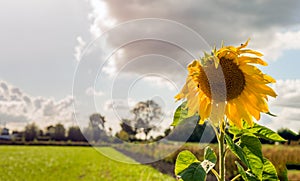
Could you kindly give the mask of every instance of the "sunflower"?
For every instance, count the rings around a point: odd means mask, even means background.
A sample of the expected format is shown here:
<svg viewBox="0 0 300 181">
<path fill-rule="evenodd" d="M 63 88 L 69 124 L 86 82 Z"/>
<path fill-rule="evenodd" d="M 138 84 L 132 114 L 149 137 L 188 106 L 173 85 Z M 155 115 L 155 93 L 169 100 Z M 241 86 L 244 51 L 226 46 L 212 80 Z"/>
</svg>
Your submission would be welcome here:
<svg viewBox="0 0 300 181">
<path fill-rule="evenodd" d="M 223 106 L 224 110 L 222 115 L 218 117 L 222 119 L 226 116 L 230 123 L 242 128 L 242 121 L 245 120 L 251 127 L 253 124 L 253 117 L 258 121 L 260 118 L 260 113 L 269 113 L 268 103 L 267 105 L 268 96 L 276 97 L 277 96 L 273 89 L 266 85 L 270 83 L 275 83 L 275 81 L 272 77 L 261 72 L 255 65 L 256 64 L 267 66 L 267 63 L 260 58 L 262 54 L 256 51 L 250 49 L 246 49 L 249 40 L 237 47 L 231 46 L 222 47 L 218 50 L 214 49 L 211 55 L 206 54 L 201 60 L 194 60 L 187 68 L 189 73 L 185 84 L 180 93 L 175 96 L 176 100 L 186 99 L 187 101 L 186 107 L 188 110 L 188 116 L 191 116 L 197 113 L 200 115 L 200 124 L 203 124 L 205 120 L 214 114 L 214 108 Z"/>
</svg>

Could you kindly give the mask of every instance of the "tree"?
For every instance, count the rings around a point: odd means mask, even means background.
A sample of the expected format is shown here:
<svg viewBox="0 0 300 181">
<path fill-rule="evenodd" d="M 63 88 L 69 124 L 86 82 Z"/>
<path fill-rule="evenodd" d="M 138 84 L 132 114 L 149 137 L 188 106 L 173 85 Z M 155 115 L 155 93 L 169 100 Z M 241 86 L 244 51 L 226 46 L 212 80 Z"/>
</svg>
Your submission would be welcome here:
<svg viewBox="0 0 300 181">
<path fill-rule="evenodd" d="M 142 102 L 142 101 L 136 104 L 134 108 L 132 109 L 132 113 L 135 115 L 134 120 L 134 127 L 137 132 L 143 132 L 145 135 L 145 140 L 149 139 L 148 138 L 149 133 L 153 130 L 157 130 L 159 129 L 157 125 L 157 123 L 159 123 L 163 117 L 163 114 L 160 106 L 152 100 L 147 100 L 146 102 Z"/>
<path fill-rule="evenodd" d="M 90 116 L 89 118 L 90 122 L 89 124 L 93 127 L 98 127 L 102 129 L 106 128 L 105 127 L 104 125 L 106 121 L 105 122 L 105 117 L 98 113 L 95 113 L 91 115 Z"/>
<path fill-rule="evenodd" d="M 27 125 L 26 126 L 24 132 L 24 136 L 26 141 L 33 141 L 35 138 L 36 140 L 39 135 L 39 130 L 38 126 L 34 123 L 32 123 Z"/>
<path fill-rule="evenodd" d="M 55 127 L 52 125 L 48 126 L 46 128 L 46 134 L 44 134 L 48 137 L 49 137 L 50 140 L 53 140 L 55 136 L 54 137 L 55 133 Z"/>
<path fill-rule="evenodd" d="M 73 126 L 69 128 L 68 131 L 68 139 L 72 141 L 86 141 L 86 140 L 82 133 L 81 132 L 80 128 L 77 126 Z"/>
<path fill-rule="evenodd" d="M 117 134 L 116 132 L 116 137 L 124 141 L 130 141 L 130 138 L 128 133 L 123 130 L 119 131 Z"/>
<path fill-rule="evenodd" d="M 61 141 L 65 140 L 66 131 L 64 127 L 65 126 L 60 123 L 59 123 L 55 125 L 54 140 L 59 141 Z"/>
<path fill-rule="evenodd" d="M 105 117 L 98 113 L 94 113 L 89 117 L 90 123 L 89 121 L 89 125 L 87 129 L 85 129 L 85 134 L 87 138 L 89 141 L 93 141 L 98 142 L 100 139 L 101 137 L 102 141 L 106 141 L 108 139 L 106 134 L 105 131 Z"/>
<path fill-rule="evenodd" d="M 277 131 L 277 133 L 283 138 L 287 140 L 288 140 L 288 144 L 290 144 L 291 140 L 298 140 L 298 135 L 291 130 L 286 128 L 283 128 Z"/>
<path fill-rule="evenodd" d="M 133 124 L 131 120 L 127 119 L 122 119 L 122 122 L 120 123 L 121 129 L 122 130 L 115 135 L 122 140 L 127 141 L 135 141 L 136 139 L 137 129 L 133 127 Z"/>
</svg>

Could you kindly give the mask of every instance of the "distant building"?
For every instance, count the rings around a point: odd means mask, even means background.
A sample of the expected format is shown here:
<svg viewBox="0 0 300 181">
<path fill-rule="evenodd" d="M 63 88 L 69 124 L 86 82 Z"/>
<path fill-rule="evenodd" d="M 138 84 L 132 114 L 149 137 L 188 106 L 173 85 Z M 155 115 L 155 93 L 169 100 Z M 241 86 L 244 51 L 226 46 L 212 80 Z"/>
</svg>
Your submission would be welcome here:
<svg viewBox="0 0 300 181">
<path fill-rule="evenodd" d="M 5 128 L 0 129 L 0 140 L 11 140 L 15 137 L 13 135 L 9 135 L 9 129 L 4 127 Z"/>
</svg>

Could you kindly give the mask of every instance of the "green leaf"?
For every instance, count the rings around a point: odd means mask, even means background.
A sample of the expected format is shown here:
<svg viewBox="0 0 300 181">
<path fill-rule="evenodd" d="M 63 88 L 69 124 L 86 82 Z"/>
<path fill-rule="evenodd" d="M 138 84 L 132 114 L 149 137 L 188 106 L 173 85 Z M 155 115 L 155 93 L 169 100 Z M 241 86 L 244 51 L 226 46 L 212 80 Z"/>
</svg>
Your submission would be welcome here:
<svg viewBox="0 0 300 181">
<path fill-rule="evenodd" d="M 261 152 L 262 147 L 260 142 L 258 138 L 254 135 L 248 134 L 244 134 L 246 135 L 241 136 L 241 146 L 243 150 L 246 155 L 249 165 L 249 167 L 252 173 L 257 176 L 260 181 L 262 179 L 263 165 L 264 165 L 262 151 Z"/>
<path fill-rule="evenodd" d="M 245 181 L 260 181 L 255 177 L 256 176 L 247 171 L 245 171 L 243 167 L 236 161 L 237 162 L 235 162 L 238 168 L 238 171 L 242 177 Z"/>
<path fill-rule="evenodd" d="M 248 129 L 250 130 L 249 131 L 259 137 L 267 140 L 282 142 L 286 141 L 286 140 L 282 138 L 282 137 L 272 130 L 268 128 L 255 123 L 253 127 Z"/>
<path fill-rule="evenodd" d="M 272 130 L 266 127 L 260 125 L 256 123 L 255 122 L 253 128 L 246 124 L 244 124 L 245 129 L 241 129 L 241 130 L 236 127 L 232 126 L 228 129 L 229 133 L 233 134 L 235 139 L 247 133 L 251 133 L 261 138 L 272 141 L 282 142 L 286 141 L 286 140 L 282 138 L 282 137 Z"/>
<path fill-rule="evenodd" d="M 252 153 L 256 155 L 263 160 L 262 151 L 261 152 L 262 146 L 259 139 L 255 136 L 250 134 L 246 134 L 241 137 L 241 145 L 243 145 L 242 148 L 245 147 L 247 147 Z"/>
<path fill-rule="evenodd" d="M 276 170 L 274 166 L 268 159 L 264 158 L 264 162 L 263 171 L 262 180 L 265 181 L 279 181 Z"/>
<path fill-rule="evenodd" d="M 206 147 L 204 151 L 204 159 L 209 161 L 215 164 L 217 161 L 217 157 L 215 153 L 210 147 Z"/>
<path fill-rule="evenodd" d="M 287 174 L 288 171 L 286 167 L 285 167 L 282 173 L 281 174 L 282 180 L 287 181 L 288 181 L 288 172 Z"/>
<path fill-rule="evenodd" d="M 237 164 L 238 171 L 242 177 L 245 181 L 248 181 L 247 175 L 243 167 L 236 161 L 235 162 L 236 166 Z"/>
<path fill-rule="evenodd" d="M 217 157 L 215 153 L 210 147 L 206 147 L 204 151 L 204 159 L 206 159 L 202 162 L 201 163 L 202 166 L 206 172 L 207 173 L 214 167 L 217 161 Z"/>
<path fill-rule="evenodd" d="M 195 162 L 188 166 L 185 170 L 180 173 L 179 174 L 180 178 L 185 181 L 205 181 L 206 179 L 206 173 L 202 166 L 201 166 L 200 162 Z"/>
<path fill-rule="evenodd" d="M 177 108 L 174 114 L 173 120 L 173 124 L 172 122 L 171 126 L 175 126 L 179 125 L 182 121 L 188 117 L 188 111 L 186 107 L 187 102 L 186 101 L 184 102 L 178 107 Z"/>
<path fill-rule="evenodd" d="M 225 135 L 225 139 L 227 144 L 229 148 L 248 168 L 249 166 L 249 165 L 248 161 L 246 157 L 246 155 L 240 146 L 234 143 L 232 139 L 229 137 L 231 136 Z"/>
<path fill-rule="evenodd" d="M 230 133 L 234 135 L 237 135 L 243 133 L 241 129 L 238 129 L 238 128 L 234 126 L 230 126 L 228 130 L 229 132 Z"/>
<path fill-rule="evenodd" d="M 177 157 L 175 165 L 175 174 L 179 176 L 182 180 L 193 181 L 205 180 L 206 178 L 206 172 L 202 166 L 199 160 L 189 151 L 185 150 L 185 151 L 180 152 L 178 156 Z"/>
<path fill-rule="evenodd" d="M 272 112 L 269 112 L 265 113 L 273 117 L 277 117 L 277 115 L 270 113 Z"/>
<path fill-rule="evenodd" d="M 194 154 L 189 151 L 185 150 L 185 151 L 180 152 L 177 157 L 175 165 L 175 174 L 177 175 L 181 172 L 187 168 L 188 168 L 188 166 L 195 162 L 199 162 L 200 163 L 198 159 L 194 156 Z"/>
</svg>

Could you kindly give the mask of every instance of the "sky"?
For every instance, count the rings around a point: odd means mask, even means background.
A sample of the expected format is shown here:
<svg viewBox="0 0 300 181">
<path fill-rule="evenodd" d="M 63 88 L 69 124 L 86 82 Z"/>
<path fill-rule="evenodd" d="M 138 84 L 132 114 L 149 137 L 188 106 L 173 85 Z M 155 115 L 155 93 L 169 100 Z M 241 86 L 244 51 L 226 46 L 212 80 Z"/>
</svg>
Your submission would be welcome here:
<svg viewBox="0 0 300 181">
<path fill-rule="evenodd" d="M 250 38 L 249 47 L 261 51 L 270 66 L 260 68 L 278 81 L 273 86 L 279 97 L 269 100 L 270 110 L 278 117 L 263 116 L 260 123 L 275 130 L 286 127 L 298 132 L 300 128 L 300 73 L 298 69 L 300 65 L 300 18 L 300 2 L 296 0 L 285 1 L 277 0 L 230 1 L 220 0 L 207 1 L 201 0 L 174 1 L 168 0 L 139 1 L 131 0 L 121 3 L 115 0 L 106 1 L 98 0 L 46 0 L 40 1 L 34 0 L 18 1 L 0 1 L 0 48 L 0 125 L 5 125 L 12 129 L 18 129 L 30 122 L 34 121 L 41 127 L 60 122 L 68 125 L 86 125 L 89 115 L 98 111 L 106 117 L 109 127 L 117 127 L 119 119 L 133 117 L 129 110 L 139 101 L 154 99 L 165 112 L 165 118 L 162 124 L 168 126 L 172 120 L 172 115 L 178 103 L 175 103 L 173 98 L 183 85 L 187 73 L 186 67 L 193 59 L 203 55 L 203 50 L 207 51 L 215 45 L 219 48 L 223 40 L 225 45 L 239 45 Z"/>
</svg>

